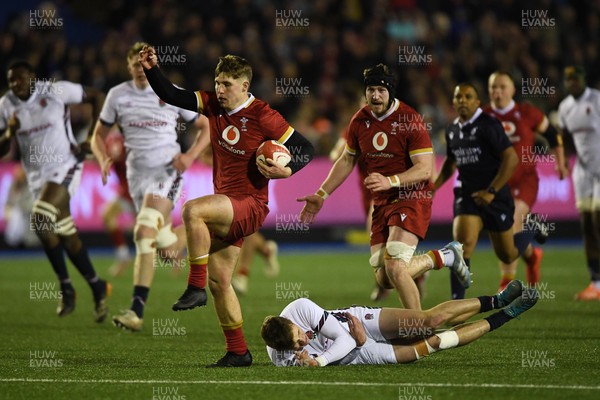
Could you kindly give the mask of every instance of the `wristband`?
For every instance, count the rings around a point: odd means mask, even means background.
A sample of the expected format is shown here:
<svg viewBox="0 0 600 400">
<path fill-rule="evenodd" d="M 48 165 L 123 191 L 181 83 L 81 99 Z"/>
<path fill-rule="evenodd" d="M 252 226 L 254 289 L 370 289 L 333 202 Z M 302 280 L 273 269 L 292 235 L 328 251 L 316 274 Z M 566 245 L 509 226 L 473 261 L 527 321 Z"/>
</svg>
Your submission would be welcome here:
<svg viewBox="0 0 600 400">
<path fill-rule="evenodd" d="M 397 174 L 392 176 L 388 176 L 387 179 L 389 180 L 391 187 L 400 187 L 400 181 Z"/>
<path fill-rule="evenodd" d="M 327 365 L 327 361 L 324 357 L 320 356 L 319 356 L 315 358 L 315 361 L 317 361 L 319 367 L 323 367 Z"/>
<path fill-rule="evenodd" d="M 328 199 L 326 198 L 330 196 L 329 195 L 321 186 L 316 193 L 316 195 L 320 196 L 323 200 Z"/>
</svg>

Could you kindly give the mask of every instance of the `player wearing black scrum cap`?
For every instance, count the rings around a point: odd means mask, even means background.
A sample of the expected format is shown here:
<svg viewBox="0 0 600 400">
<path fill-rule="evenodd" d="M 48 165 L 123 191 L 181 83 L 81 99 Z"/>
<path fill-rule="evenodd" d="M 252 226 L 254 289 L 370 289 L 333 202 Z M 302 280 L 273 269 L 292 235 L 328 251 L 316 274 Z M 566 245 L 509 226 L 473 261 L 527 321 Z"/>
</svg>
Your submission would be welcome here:
<svg viewBox="0 0 600 400">
<path fill-rule="evenodd" d="M 462 244 L 453 242 L 439 250 L 431 251 L 423 255 L 412 257 L 418 242 L 425 237 L 431 215 L 433 162 L 434 158 L 429 134 L 421 117 L 414 109 L 395 98 L 395 77 L 386 65 L 380 64 L 364 71 L 365 96 L 367 104 L 354 115 L 345 133 L 347 141 L 345 150 L 333 166 L 327 178 L 315 194 L 297 199 L 306 202 L 300 217 L 303 222 L 311 223 L 327 198 L 349 175 L 362 153 L 368 176 L 362 182 L 373 194 L 374 210 L 372 215 L 370 264 L 373 268 L 377 282 L 383 287 L 396 289 L 405 308 L 421 309 L 419 294 L 413 278 L 430 269 L 440 269 L 445 266 L 450 267 L 467 287 L 470 282 L 470 273 L 462 258 Z"/>
</svg>

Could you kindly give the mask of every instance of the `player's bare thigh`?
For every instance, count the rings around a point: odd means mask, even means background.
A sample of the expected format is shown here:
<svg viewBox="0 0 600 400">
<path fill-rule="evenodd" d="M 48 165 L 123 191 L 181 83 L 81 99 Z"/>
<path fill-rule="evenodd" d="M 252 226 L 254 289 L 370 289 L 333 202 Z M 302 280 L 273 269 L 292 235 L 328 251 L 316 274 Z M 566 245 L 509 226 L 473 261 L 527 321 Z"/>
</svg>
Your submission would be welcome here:
<svg viewBox="0 0 600 400">
<path fill-rule="evenodd" d="M 412 233 L 407 231 L 400 227 L 394 226 L 389 226 L 389 234 L 386 242 L 393 241 L 399 241 L 411 246 L 416 246 L 419 240 L 417 236 Z M 377 243 L 379 244 L 372 245 L 370 249 L 372 255 L 379 250 L 383 251 L 385 247 L 385 243 Z"/>
<path fill-rule="evenodd" d="M 191 223 L 192 228 L 195 221 L 202 220 L 211 232 L 218 236 L 224 237 L 228 234 L 232 224 L 234 215 L 232 203 L 227 196 L 219 194 L 205 196 L 191 200 L 185 203 L 182 214 L 184 222 L 188 230 Z"/>
<path fill-rule="evenodd" d="M 387 240 L 388 242 L 393 241 L 397 241 L 401 242 L 410 246 L 414 246 L 418 245 L 419 239 L 416 235 L 398 226 L 389 226 L 389 235 Z"/>
<path fill-rule="evenodd" d="M 389 340 L 397 339 L 402 336 L 401 333 L 414 331 L 423 328 L 429 327 L 430 323 L 427 313 L 420 310 L 393 308 L 382 308 L 379 317 L 379 328 L 382 335 Z"/>
<path fill-rule="evenodd" d="M 483 229 L 483 222 L 479 216 L 463 214 L 455 217 L 453 221 L 453 238 L 463 244 L 464 253 L 466 258 L 470 257 L 474 250 L 477 243 L 480 231 Z"/>
</svg>

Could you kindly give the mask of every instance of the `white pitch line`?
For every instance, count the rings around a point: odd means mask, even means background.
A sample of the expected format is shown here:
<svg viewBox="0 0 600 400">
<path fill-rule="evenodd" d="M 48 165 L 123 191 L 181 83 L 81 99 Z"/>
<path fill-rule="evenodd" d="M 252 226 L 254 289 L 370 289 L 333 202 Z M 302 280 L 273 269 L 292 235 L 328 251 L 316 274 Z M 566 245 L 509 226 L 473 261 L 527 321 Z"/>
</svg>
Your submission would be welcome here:
<svg viewBox="0 0 600 400">
<path fill-rule="evenodd" d="M 189 381 L 173 380 L 137 380 L 115 379 L 52 379 L 30 378 L 0 378 L 0 382 L 11 383 L 67 383 L 100 384 L 104 383 L 111 384 L 168 384 L 172 385 L 221 384 L 262 385 L 307 385 L 330 386 L 354 386 L 377 387 L 419 386 L 430 387 L 485 388 L 508 388 L 539 389 L 588 390 L 600 390 L 600 386 L 566 385 L 552 385 L 518 384 L 472 383 L 440 383 L 418 382 L 397 382 L 393 383 L 375 382 L 334 382 L 304 381 L 242 381 L 220 380 L 193 380 Z"/>
</svg>

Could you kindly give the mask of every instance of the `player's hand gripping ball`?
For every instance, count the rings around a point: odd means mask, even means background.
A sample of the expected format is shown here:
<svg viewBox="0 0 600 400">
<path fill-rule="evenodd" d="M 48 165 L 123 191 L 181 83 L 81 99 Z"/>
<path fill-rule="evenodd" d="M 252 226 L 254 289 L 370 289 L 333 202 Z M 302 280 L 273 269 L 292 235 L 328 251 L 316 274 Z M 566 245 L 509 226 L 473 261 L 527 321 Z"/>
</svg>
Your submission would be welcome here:
<svg viewBox="0 0 600 400">
<path fill-rule="evenodd" d="M 267 165 L 266 159 L 271 159 L 277 164 L 284 167 L 291 161 L 291 155 L 288 149 L 282 144 L 274 140 L 270 140 L 262 143 L 257 150 L 256 155 L 257 161 Z"/>
</svg>

